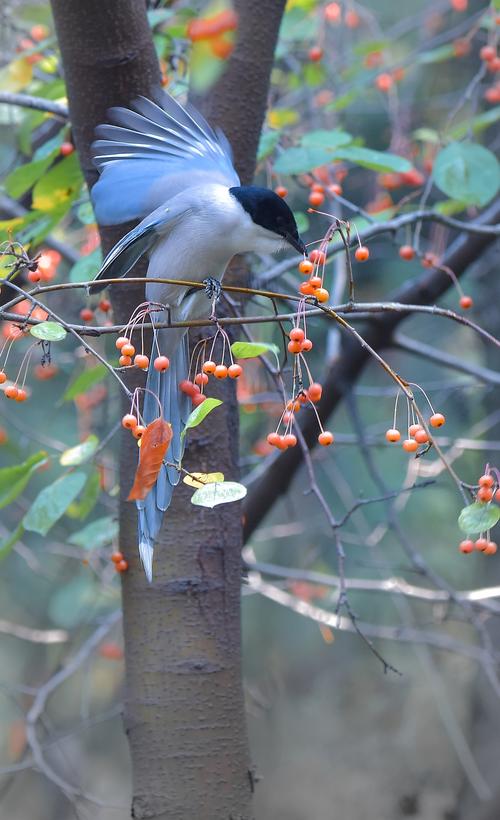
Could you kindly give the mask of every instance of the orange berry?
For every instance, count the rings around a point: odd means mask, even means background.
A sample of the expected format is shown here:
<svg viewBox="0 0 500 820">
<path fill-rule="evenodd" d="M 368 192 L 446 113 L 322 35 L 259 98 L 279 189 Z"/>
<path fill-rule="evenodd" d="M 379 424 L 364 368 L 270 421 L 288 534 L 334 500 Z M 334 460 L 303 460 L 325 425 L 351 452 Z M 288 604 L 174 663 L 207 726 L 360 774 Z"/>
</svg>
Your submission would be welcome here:
<svg viewBox="0 0 500 820">
<path fill-rule="evenodd" d="M 351 10 L 347 10 L 345 14 L 345 22 L 347 27 L 352 28 L 357 28 L 360 23 L 360 17 L 355 11 Z"/>
<path fill-rule="evenodd" d="M 421 425 L 417 423 L 410 425 L 409 429 L 408 430 L 409 436 L 413 438 L 414 437 L 416 432 L 422 429 Z"/>
<path fill-rule="evenodd" d="M 334 439 L 333 434 L 329 431 L 322 431 L 318 436 L 318 443 L 322 446 L 329 446 L 333 443 Z"/>
<path fill-rule="evenodd" d="M 403 245 L 399 250 L 399 254 L 400 258 L 406 261 L 410 261 L 414 258 L 415 254 L 414 248 L 410 245 Z"/>
<path fill-rule="evenodd" d="M 0 370 L 0 384 L 4 384 L 7 379 L 7 376 L 5 372 L 2 370 Z"/>
<path fill-rule="evenodd" d="M 160 355 L 155 358 L 153 365 L 155 369 L 159 372 L 164 372 L 169 368 L 170 364 L 168 357 Z"/>
<path fill-rule="evenodd" d="M 314 207 L 317 207 L 322 205 L 324 201 L 324 194 L 318 191 L 314 191 L 310 193 L 308 198 L 309 204 Z"/>
<path fill-rule="evenodd" d="M 197 407 L 206 400 L 207 397 L 204 394 L 200 393 L 194 393 L 191 397 L 192 403 L 194 407 Z"/>
<path fill-rule="evenodd" d="M 315 182 L 311 185 L 311 191 L 317 192 L 324 193 L 324 187 L 321 183 Z"/>
<path fill-rule="evenodd" d="M 117 339 L 115 343 L 115 347 L 119 350 L 122 350 L 123 346 L 130 343 L 130 341 L 128 337 L 122 336 Z"/>
<path fill-rule="evenodd" d="M 382 73 L 376 77 L 375 82 L 376 87 L 382 92 L 386 93 L 391 89 L 394 83 L 394 80 L 391 74 L 387 73 Z"/>
<path fill-rule="evenodd" d="M 495 59 L 496 55 L 496 51 L 494 47 L 490 45 L 486 45 L 481 48 L 479 53 L 480 59 L 486 62 L 489 62 Z"/>
<path fill-rule="evenodd" d="M 219 379 L 225 379 L 228 375 L 228 369 L 225 365 L 221 364 L 216 366 L 214 373 L 215 377 Z"/>
<path fill-rule="evenodd" d="M 80 312 L 80 317 L 84 322 L 88 322 L 92 320 L 94 315 L 93 311 L 89 308 L 83 308 Z"/>
<path fill-rule="evenodd" d="M 239 378 L 242 374 L 243 370 L 241 366 L 238 364 L 233 364 L 228 367 L 228 373 L 229 377 L 235 379 L 235 378 Z"/>
<path fill-rule="evenodd" d="M 194 385 L 190 380 L 186 379 L 179 382 L 179 387 L 180 391 L 190 396 L 194 394 L 196 385 Z"/>
<path fill-rule="evenodd" d="M 149 363 L 149 357 L 143 354 L 137 354 L 134 359 L 134 364 L 141 369 L 146 370 L 148 369 Z"/>
<path fill-rule="evenodd" d="M 468 5 L 468 0 L 450 0 L 452 8 L 456 11 L 459 12 L 463 12 L 467 11 Z"/>
<path fill-rule="evenodd" d="M 418 444 L 423 444 L 428 442 L 429 440 L 428 433 L 427 435 L 426 431 L 422 428 L 418 430 L 415 433 L 414 437 Z"/>
<path fill-rule="evenodd" d="M 312 349 L 313 345 L 312 341 L 309 339 L 305 338 L 301 343 L 301 352 L 308 352 Z"/>
<path fill-rule="evenodd" d="M 319 265 L 323 265 L 326 261 L 326 254 L 322 251 L 317 249 L 313 249 L 310 254 L 310 258 L 311 262 Z"/>
<path fill-rule="evenodd" d="M 101 299 L 98 305 L 98 308 L 103 312 L 108 313 L 111 308 L 111 302 L 107 299 Z"/>
<path fill-rule="evenodd" d="M 298 327 L 294 327 L 289 333 L 289 337 L 291 341 L 296 341 L 301 342 L 304 340 L 305 336 L 304 330 Z"/>
<path fill-rule="evenodd" d="M 268 443 L 272 446 L 277 446 L 279 441 L 279 436 L 276 432 L 272 432 L 267 435 L 267 439 Z"/>
<path fill-rule="evenodd" d="M 60 149 L 60 154 L 64 157 L 69 155 L 73 153 L 75 149 L 72 143 L 68 141 L 65 141 L 61 144 Z"/>
<path fill-rule="evenodd" d="M 400 431 L 395 428 L 391 428 L 386 431 L 385 436 L 386 440 L 393 443 L 399 441 L 401 437 L 401 435 Z"/>
<path fill-rule="evenodd" d="M 135 354 L 135 347 L 129 342 L 125 344 L 121 347 L 121 352 L 123 356 L 133 357 Z"/>
<path fill-rule="evenodd" d="M 5 388 L 4 393 L 6 397 L 7 398 L 16 400 L 18 393 L 18 388 L 14 385 L 9 385 L 9 386 Z"/>
<path fill-rule="evenodd" d="M 336 183 L 332 184 L 328 186 L 328 191 L 329 195 L 333 197 L 337 196 L 341 196 L 343 192 L 343 189 L 341 185 Z"/>
<path fill-rule="evenodd" d="M 305 275 L 309 275 L 313 271 L 314 267 L 313 263 L 307 259 L 303 259 L 299 264 L 298 269 L 299 267 L 299 272 Z"/>
<path fill-rule="evenodd" d="M 313 46 L 308 53 L 308 57 L 310 61 L 315 62 L 320 61 L 323 57 L 323 49 L 319 46 Z"/>
<path fill-rule="evenodd" d="M 15 397 L 16 402 L 24 402 L 27 398 L 27 393 L 25 389 L 21 388 L 19 388 Z"/>
<path fill-rule="evenodd" d="M 328 301 L 329 299 L 329 291 L 324 288 L 319 288 L 314 290 L 314 295 L 318 302 L 322 303 Z"/>
<path fill-rule="evenodd" d="M 494 497 L 496 502 L 499 503 L 500 503 L 500 488 L 498 488 L 495 493 Z"/>
<path fill-rule="evenodd" d="M 299 291 L 302 295 L 306 296 L 310 296 L 315 294 L 315 288 L 310 284 L 310 280 L 306 282 L 302 282 L 299 287 Z"/>
<path fill-rule="evenodd" d="M 437 428 L 443 426 L 445 423 L 445 417 L 443 414 L 439 413 L 435 413 L 430 417 L 429 422 L 431 426 Z"/>
<path fill-rule="evenodd" d="M 277 186 L 275 189 L 275 193 L 280 197 L 285 199 L 288 194 L 288 190 L 286 187 L 282 186 Z"/>
<path fill-rule="evenodd" d="M 357 261 L 362 262 L 366 261 L 369 257 L 369 249 L 365 246 L 361 246 L 356 249 L 355 253 L 355 257 Z"/>
<path fill-rule="evenodd" d="M 473 305 L 473 301 L 471 297 L 467 295 L 463 295 L 460 299 L 459 303 L 461 308 L 466 310 L 467 309 L 471 308 Z"/>
<path fill-rule="evenodd" d="M 493 476 L 489 474 L 484 474 L 479 478 L 478 483 L 480 487 L 483 487 L 491 488 L 493 487 L 495 482 Z"/>
<path fill-rule="evenodd" d="M 2 445 L 6 443 L 8 439 L 8 436 L 6 430 L 2 427 L 0 427 L 0 445 Z"/>
<path fill-rule="evenodd" d="M 132 365 L 132 357 L 123 355 L 119 357 L 119 365 L 122 367 L 127 367 Z"/>
<path fill-rule="evenodd" d="M 403 449 L 407 452 L 413 452 L 417 450 L 418 448 L 418 444 L 415 439 L 410 438 L 405 440 L 404 440 L 402 445 Z"/>
<path fill-rule="evenodd" d="M 289 341 L 288 346 L 288 351 L 293 354 L 297 354 L 301 352 L 301 342 L 297 341 Z"/>
<path fill-rule="evenodd" d="M 490 487 L 481 486 L 478 491 L 476 498 L 480 501 L 484 503 L 490 502 L 493 497 L 493 491 Z"/>
<path fill-rule="evenodd" d="M 458 58 L 465 57 L 470 53 L 471 47 L 470 41 L 466 38 L 457 38 L 452 44 L 454 55 Z"/>
<path fill-rule="evenodd" d="M 468 554 L 474 551 L 474 543 L 471 539 L 467 539 L 460 542 L 459 547 L 460 552 L 464 554 Z"/>
<path fill-rule="evenodd" d="M 295 435 L 291 433 L 289 433 L 284 436 L 285 442 L 287 447 L 292 447 L 296 446 L 297 442 L 297 439 Z"/>
<path fill-rule="evenodd" d="M 317 276 L 312 276 L 309 280 L 309 284 L 313 290 L 316 290 L 322 286 L 322 281 L 321 277 Z"/>
<path fill-rule="evenodd" d="M 483 552 L 484 552 L 485 555 L 492 555 L 496 553 L 498 548 L 496 542 L 492 541 L 488 541 L 487 545 Z"/>
<path fill-rule="evenodd" d="M 207 374 L 213 374 L 215 371 L 216 367 L 216 363 L 212 361 L 208 360 L 202 366 L 202 371 Z"/>
<path fill-rule="evenodd" d="M 35 366 L 34 371 L 35 378 L 42 380 L 47 380 L 52 378 L 58 373 L 58 369 L 56 365 L 52 364 L 39 364 Z"/>
<path fill-rule="evenodd" d="M 422 266 L 428 268 L 433 268 L 439 266 L 439 259 L 437 255 L 428 251 L 424 255 L 421 261 Z"/>
<path fill-rule="evenodd" d="M 27 275 L 28 280 L 33 283 L 36 283 L 40 281 L 42 277 L 41 274 L 37 268 L 35 271 L 29 271 Z"/>
<path fill-rule="evenodd" d="M 129 566 L 127 561 L 126 560 L 122 560 L 116 564 L 115 565 L 116 571 L 121 573 L 127 571 Z"/>
<path fill-rule="evenodd" d="M 146 427 L 138 424 L 134 429 L 133 427 L 132 433 L 135 439 L 141 439 L 146 430 Z"/>
<path fill-rule="evenodd" d="M 485 538 L 478 538 L 475 542 L 474 546 L 476 550 L 480 551 L 484 551 L 487 548 L 488 544 L 488 540 Z"/>
<path fill-rule="evenodd" d="M 124 656 L 123 650 L 117 643 L 113 642 L 103 643 L 99 648 L 98 651 L 99 656 L 107 660 L 122 660 Z"/>
<path fill-rule="evenodd" d="M 30 36 L 35 42 L 39 42 L 45 39 L 49 36 L 50 32 L 49 28 L 45 25 L 41 24 L 35 24 L 30 30 Z"/>
<path fill-rule="evenodd" d="M 138 425 L 138 421 L 135 415 L 131 414 L 125 414 L 122 418 L 122 426 L 126 429 L 132 430 Z"/>
<path fill-rule="evenodd" d="M 111 561 L 116 564 L 125 559 L 122 552 L 118 551 L 111 553 Z"/>
<path fill-rule="evenodd" d="M 319 383 L 314 383 L 313 381 L 307 391 L 307 395 L 310 400 L 314 403 L 316 403 L 320 401 L 322 394 L 322 385 Z"/>
<path fill-rule="evenodd" d="M 195 376 L 194 382 L 199 386 L 205 385 L 208 383 L 209 379 L 208 375 L 204 373 L 197 373 Z"/>
<path fill-rule="evenodd" d="M 285 440 L 285 436 L 279 435 L 276 444 L 277 448 L 281 450 L 285 450 L 287 449 L 287 445 Z"/>
<path fill-rule="evenodd" d="M 324 15 L 326 19 L 330 22 L 338 22 L 341 18 L 341 8 L 338 2 L 329 2 L 324 9 Z"/>
</svg>

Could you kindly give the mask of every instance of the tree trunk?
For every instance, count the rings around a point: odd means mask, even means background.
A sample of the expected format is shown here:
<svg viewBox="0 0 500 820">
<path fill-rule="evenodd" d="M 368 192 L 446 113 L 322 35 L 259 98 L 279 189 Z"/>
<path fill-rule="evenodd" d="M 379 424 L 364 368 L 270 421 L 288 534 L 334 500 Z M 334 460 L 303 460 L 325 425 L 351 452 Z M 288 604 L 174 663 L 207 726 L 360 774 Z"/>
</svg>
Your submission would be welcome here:
<svg viewBox="0 0 500 820">
<path fill-rule="evenodd" d="M 129 571 L 122 576 L 126 673 L 125 724 L 131 750 L 133 774 L 132 817 L 160 820 L 251 820 L 253 781 L 249 760 L 241 676 L 240 591 L 242 528 L 240 505 L 233 504 L 210 511 L 190 505 L 191 490 L 181 484 L 168 511 L 155 555 L 153 585 L 147 585 L 138 557 L 135 505 L 125 502 L 136 467 L 137 450 L 129 434 L 121 442 L 120 547 L 129 562 Z M 127 0 L 117 3 L 111 0 L 51 0 L 64 65 L 73 134 L 89 186 L 97 179 L 88 151 L 97 124 L 106 120 L 106 109 L 112 105 L 127 105 L 139 92 L 147 96 L 158 82 L 159 72 L 143 3 Z M 237 166 L 244 182 L 251 179 L 266 100 L 275 45 L 285 0 L 239 0 L 235 5 L 240 14 L 239 42 L 226 71 L 204 107 L 225 130 L 233 144 Z M 238 417 L 234 388 L 223 386 L 224 403 L 189 440 L 188 468 L 201 470 L 221 470 L 228 479 L 238 475 Z M 117 322 L 123 322 L 143 296 L 140 287 L 117 287 L 112 297 Z M 100 231 L 106 251 L 128 227 Z"/>
</svg>

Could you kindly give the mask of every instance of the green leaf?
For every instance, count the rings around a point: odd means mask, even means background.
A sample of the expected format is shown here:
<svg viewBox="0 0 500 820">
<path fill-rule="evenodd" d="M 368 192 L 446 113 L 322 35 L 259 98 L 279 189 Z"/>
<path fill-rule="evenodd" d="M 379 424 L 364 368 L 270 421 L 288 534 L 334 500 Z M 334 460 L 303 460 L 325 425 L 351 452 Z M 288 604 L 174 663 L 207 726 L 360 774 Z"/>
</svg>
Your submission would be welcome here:
<svg viewBox="0 0 500 820">
<path fill-rule="evenodd" d="M 45 157 L 20 166 L 10 173 L 5 180 L 4 184 L 7 194 L 13 198 L 18 199 L 36 183 L 49 167 L 59 152 L 56 150 L 50 153 Z"/>
<path fill-rule="evenodd" d="M 25 529 L 45 536 L 51 528 L 65 512 L 69 505 L 77 496 L 86 482 L 86 475 L 82 472 L 72 472 L 64 475 L 43 489 L 36 498 L 24 518 L 23 522 Z"/>
<path fill-rule="evenodd" d="M 33 192 L 33 209 L 50 210 L 71 198 L 79 191 L 83 183 L 83 177 L 76 152 L 73 152 L 52 167 L 35 185 Z"/>
<path fill-rule="evenodd" d="M 76 466 L 85 462 L 93 455 L 97 448 L 99 440 L 95 435 L 91 434 L 81 443 L 64 451 L 61 456 L 59 461 L 62 466 Z"/>
<path fill-rule="evenodd" d="M 433 64 L 446 61 L 455 57 L 455 51 L 452 44 L 445 44 L 447 45 L 440 46 L 432 50 L 421 52 L 417 57 L 417 61 L 422 64 Z"/>
<path fill-rule="evenodd" d="M 353 102 L 357 99 L 364 89 L 360 87 L 360 88 L 350 90 L 344 94 L 339 96 L 325 107 L 324 111 L 338 111 L 343 110 L 349 106 Z"/>
<path fill-rule="evenodd" d="M 412 165 L 410 161 L 405 158 L 399 156 L 388 152 L 383 152 L 358 146 L 349 146 L 335 151 L 332 159 L 339 160 L 346 160 L 363 167 L 379 172 L 387 172 L 404 173 L 412 170 Z"/>
<path fill-rule="evenodd" d="M 241 359 L 254 358 L 262 355 L 267 352 L 271 352 L 278 356 L 280 352 L 279 346 L 271 343 L 234 342 L 231 346 L 231 350 L 234 356 Z"/>
<path fill-rule="evenodd" d="M 302 212 L 298 212 L 294 211 L 294 216 L 299 234 L 305 234 L 309 228 L 309 219 L 307 215 Z"/>
<path fill-rule="evenodd" d="M 453 128 L 449 133 L 452 139 L 456 140 L 461 139 L 472 133 L 479 133 L 497 122 L 500 118 L 500 106 L 497 106 L 471 119 L 467 119 Z"/>
<path fill-rule="evenodd" d="M 13 532 L 5 539 L 0 542 L 0 561 L 7 557 L 14 547 L 17 542 L 20 538 L 24 530 L 22 521 Z"/>
<path fill-rule="evenodd" d="M 100 246 L 90 253 L 81 257 L 72 267 L 69 274 L 69 281 L 77 283 L 80 282 L 86 282 L 94 279 L 102 264 L 102 252 Z"/>
<path fill-rule="evenodd" d="M 333 160 L 333 152 L 325 148 L 319 147 L 310 148 L 302 147 L 293 147 L 283 151 L 274 163 L 274 172 L 288 175 L 293 174 L 300 174 L 308 172 Z"/>
<path fill-rule="evenodd" d="M 212 508 L 220 504 L 233 502 L 241 499 L 245 497 L 247 493 L 246 487 L 236 482 L 223 481 L 209 484 L 197 490 L 191 498 L 191 503 L 195 505 Z"/>
<path fill-rule="evenodd" d="M 433 129 L 426 127 L 422 127 L 415 130 L 412 135 L 414 139 L 424 142 L 429 142 L 434 144 L 438 144 L 440 140 L 438 132 Z"/>
<path fill-rule="evenodd" d="M 29 458 L 21 464 L 0 469 L 0 509 L 6 506 L 14 500 L 25 488 L 31 476 L 41 464 L 47 460 L 47 453 L 40 451 Z"/>
<path fill-rule="evenodd" d="M 433 169 L 433 176 L 436 186 L 444 193 L 451 198 L 465 203 L 484 206 L 494 198 L 500 185 L 500 167 L 498 161 L 493 153 L 479 144 L 454 142 L 445 147 L 436 156 Z"/>
<path fill-rule="evenodd" d="M 260 138 L 257 155 L 257 159 L 259 162 L 271 155 L 280 140 L 281 134 L 281 130 L 274 130 L 272 131 L 268 131 L 262 134 Z"/>
<path fill-rule="evenodd" d="M 106 516 L 91 522 L 68 538 L 68 543 L 87 550 L 100 549 L 113 541 L 118 535 L 118 524 L 115 518 L 111 516 Z"/>
<path fill-rule="evenodd" d="M 308 133 L 303 136 L 301 141 L 301 145 L 307 148 L 323 148 L 332 150 L 348 144 L 352 142 L 352 135 L 340 129 L 324 130 L 320 129 Z"/>
<path fill-rule="evenodd" d="M 107 376 L 109 372 L 105 365 L 101 364 L 86 370 L 79 374 L 75 380 L 68 387 L 63 397 L 63 401 L 69 401 L 84 393 L 103 380 Z"/>
<path fill-rule="evenodd" d="M 185 436 L 188 429 L 198 426 L 210 412 L 223 403 L 221 400 L 213 398 L 208 398 L 192 411 L 181 434 L 181 439 Z"/>
<path fill-rule="evenodd" d="M 463 508 L 460 513 L 458 520 L 458 524 L 461 530 L 467 534 L 471 534 L 482 533 L 495 526 L 500 518 L 500 507 L 479 502 L 477 502 Z"/>
<path fill-rule="evenodd" d="M 90 573 L 87 572 L 83 575 L 74 577 L 66 584 L 59 587 L 51 599 L 49 605 L 49 615 L 52 621 L 59 626 L 68 629 L 73 629 L 81 623 L 98 618 L 100 614 L 110 610 L 110 606 L 116 606 L 118 594 L 117 590 L 109 586 L 104 586 L 97 584 Z"/>
<path fill-rule="evenodd" d="M 95 224 L 96 220 L 92 205 L 90 201 L 86 201 L 79 205 L 76 211 L 77 217 L 79 221 L 83 224 L 87 225 L 91 224 Z"/>
<path fill-rule="evenodd" d="M 69 518 L 84 520 L 90 513 L 96 504 L 98 500 L 101 490 L 101 478 L 98 470 L 94 470 L 89 476 L 78 501 L 72 502 L 66 510 L 66 514 Z"/>
<path fill-rule="evenodd" d="M 37 338 L 48 341 L 59 341 L 65 338 L 68 333 L 60 323 L 52 321 L 45 321 L 30 328 L 30 334 Z"/>
</svg>

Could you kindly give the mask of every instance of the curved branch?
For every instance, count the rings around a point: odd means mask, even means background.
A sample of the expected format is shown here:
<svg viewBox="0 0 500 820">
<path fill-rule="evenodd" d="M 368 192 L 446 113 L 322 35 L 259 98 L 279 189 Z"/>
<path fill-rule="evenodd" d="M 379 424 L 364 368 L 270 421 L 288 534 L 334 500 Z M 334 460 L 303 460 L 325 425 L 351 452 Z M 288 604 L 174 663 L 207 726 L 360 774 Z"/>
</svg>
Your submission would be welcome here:
<svg viewBox="0 0 500 820">
<path fill-rule="evenodd" d="M 69 114 L 68 109 L 64 104 L 26 94 L 22 94 L 10 92 L 0 92 L 0 103 L 22 107 L 36 110 L 52 114 L 64 120 L 68 119 Z"/>
</svg>

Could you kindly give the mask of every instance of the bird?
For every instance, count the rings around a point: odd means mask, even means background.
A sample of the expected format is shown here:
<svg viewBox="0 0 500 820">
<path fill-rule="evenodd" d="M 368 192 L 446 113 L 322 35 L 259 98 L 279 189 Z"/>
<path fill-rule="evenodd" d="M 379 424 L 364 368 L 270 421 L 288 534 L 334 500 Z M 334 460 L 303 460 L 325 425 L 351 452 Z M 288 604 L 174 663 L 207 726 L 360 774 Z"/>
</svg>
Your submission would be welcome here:
<svg viewBox="0 0 500 820">
<path fill-rule="evenodd" d="M 145 300 L 164 307 L 170 321 L 175 322 L 207 318 L 209 302 L 205 290 L 154 282 L 159 277 L 207 283 L 209 294 L 217 296 L 223 275 L 233 255 L 250 252 L 273 253 L 288 246 L 307 257 L 293 213 L 285 201 L 270 189 L 242 184 L 234 167 L 231 146 L 221 130 L 210 126 L 201 114 L 190 104 L 182 105 L 163 89 L 156 89 L 149 98 L 138 96 L 129 106 L 108 109 L 108 123 L 97 126 L 91 154 L 100 176 L 90 192 L 97 223 L 105 226 L 140 220 L 108 253 L 91 287 L 97 292 L 100 279 L 124 277 L 145 253 L 149 256 Z M 153 341 L 156 355 L 168 355 L 170 368 L 162 373 L 155 371 L 151 354 L 142 415 L 147 425 L 158 416 L 158 398 L 165 418 L 172 426 L 172 440 L 156 483 L 143 501 L 137 501 L 139 552 L 147 579 L 151 584 L 154 548 L 164 515 L 170 504 L 173 491 L 180 478 L 180 466 L 185 443 L 181 433 L 190 414 L 190 398 L 178 390 L 179 383 L 188 377 L 190 367 L 187 328 L 156 329 Z"/>
</svg>

